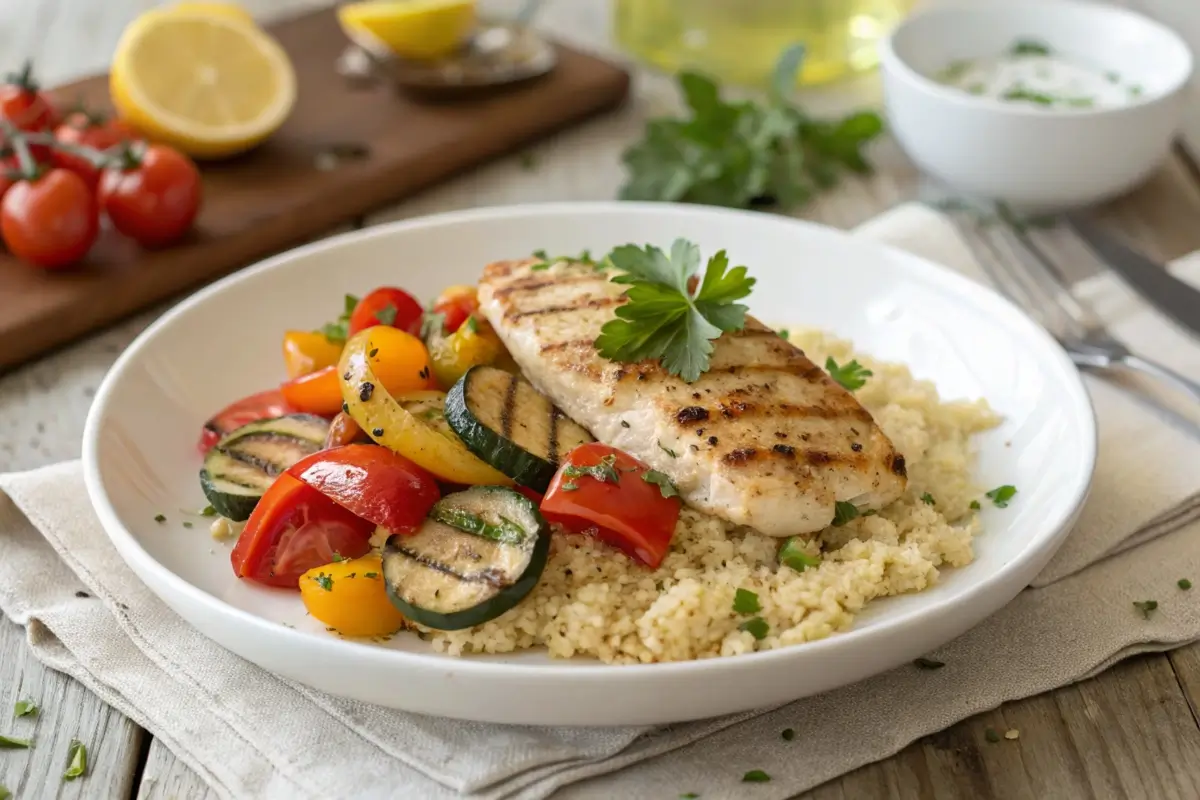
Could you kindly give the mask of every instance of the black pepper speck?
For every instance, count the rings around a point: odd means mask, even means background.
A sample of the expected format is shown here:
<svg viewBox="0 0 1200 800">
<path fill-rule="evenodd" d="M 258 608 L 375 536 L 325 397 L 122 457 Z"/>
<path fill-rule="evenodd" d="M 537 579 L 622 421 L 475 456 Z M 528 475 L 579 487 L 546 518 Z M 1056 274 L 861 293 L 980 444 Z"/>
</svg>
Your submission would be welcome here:
<svg viewBox="0 0 1200 800">
<path fill-rule="evenodd" d="M 359 397 L 362 402 L 365 402 L 369 401 L 373 393 L 374 385 L 370 382 L 363 382 L 360 387 Z"/>
<path fill-rule="evenodd" d="M 384 433 L 384 429 L 380 428 L 373 428 L 372 434 L 376 437 L 381 437 Z"/>
</svg>

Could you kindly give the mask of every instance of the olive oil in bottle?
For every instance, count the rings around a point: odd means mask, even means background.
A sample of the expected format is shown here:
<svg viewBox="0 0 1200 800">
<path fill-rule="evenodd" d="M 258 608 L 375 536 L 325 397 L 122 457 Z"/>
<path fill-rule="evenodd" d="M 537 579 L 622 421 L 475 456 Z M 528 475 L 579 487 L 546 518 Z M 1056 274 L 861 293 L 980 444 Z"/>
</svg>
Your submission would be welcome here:
<svg viewBox="0 0 1200 800">
<path fill-rule="evenodd" d="M 873 68 L 878 63 L 876 44 L 911 8 L 916 0 L 614 0 L 614 32 L 618 43 L 633 55 L 663 70 L 697 69 L 725 82 L 754 86 L 764 86 L 780 53 L 791 44 L 802 43 L 807 51 L 798 82 L 804 86 L 825 83 Z"/>
</svg>

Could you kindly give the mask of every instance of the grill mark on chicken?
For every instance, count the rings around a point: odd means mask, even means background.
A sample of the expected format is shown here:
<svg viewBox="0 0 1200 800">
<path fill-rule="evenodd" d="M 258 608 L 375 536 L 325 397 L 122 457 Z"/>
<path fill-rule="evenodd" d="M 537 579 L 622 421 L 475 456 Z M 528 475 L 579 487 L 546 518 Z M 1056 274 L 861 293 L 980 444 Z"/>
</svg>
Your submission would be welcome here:
<svg viewBox="0 0 1200 800">
<path fill-rule="evenodd" d="M 590 339 L 574 339 L 540 346 L 539 352 L 544 353 L 550 353 L 579 347 L 594 348 L 594 342 Z"/>
<path fill-rule="evenodd" d="M 521 311 L 511 309 L 505 313 L 505 320 L 516 321 L 530 317 L 554 314 L 573 313 L 588 309 L 597 309 L 611 307 L 625 303 L 625 297 L 609 297 L 585 298 L 573 304 L 533 308 Z"/>
<path fill-rule="evenodd" d="M 566 276 L 550 278 L 543 278 L 539 277 L 515 281 L 510 285 L 494 290 L 494 296 L 499 299 L 510 298 L 513 294 L 532 293 L 547 287 L 599 282 L 595 276 Z"/>
<path fill-rule="evenodd" d="M 774 403 L 758 404 L 728 398 L 718 402 L 714 411 L 709 412 L 709 416 L 716 414 L 727 420 L 760 418 L 765 417 L 781 417 L 791 419 L 821 419 L 825 420 L 856 419 L 866 422 L 872 421 L 870 413 L 857 404 L 833 405 L 800 405 L 784 403 Z M 680 424 L 684 423 L 684 419 L 679 419 Z"/>
</svg>

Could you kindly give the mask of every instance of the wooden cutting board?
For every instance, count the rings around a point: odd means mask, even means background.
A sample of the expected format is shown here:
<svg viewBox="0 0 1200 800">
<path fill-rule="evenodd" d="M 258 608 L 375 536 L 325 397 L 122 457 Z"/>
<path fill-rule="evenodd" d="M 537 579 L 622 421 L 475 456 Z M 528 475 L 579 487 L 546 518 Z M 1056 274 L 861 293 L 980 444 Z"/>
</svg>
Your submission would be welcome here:
<svg viewBox="0 0 1200 800">
<path fill-rule="evenodd" d="M 271 28 L 292 58 L 298 81 L 298 100 L 290 119 L 272 139 L 251 153 L 226 162 L 203 166 L 205 201 L 195 229 L 186 241 L 163 251 L 147 252 L 107 230 L 83 264 L 67 272 L 47 273 L 28 266 L 0 251 L 0 371 L 155 303 L 233 271 L 253 261 L 309 239 L 380 206 L 400 200 L 455 173 L 517 149 L 570 124 L 619 105 L 628 93 L 629 77 L 619 66 L 558 46 L 559 64 L 550 74 L 534 82 L 481 98 L 442 104 L 421 103 L 398 95 L 389 85 L 353 89 L 334 70 L 335 61 L 347 43 L 330 9 L 283 21 Z M 107 76 L 96 76 L 53 91 L 64 104 L 81 96 L 95 107 L 108 107 Z M 368 154 L 359 160 L 344 160 L 334 169 L 319 169 L 317 154 L 344 144 L 365 145 Z"/>
</svg>

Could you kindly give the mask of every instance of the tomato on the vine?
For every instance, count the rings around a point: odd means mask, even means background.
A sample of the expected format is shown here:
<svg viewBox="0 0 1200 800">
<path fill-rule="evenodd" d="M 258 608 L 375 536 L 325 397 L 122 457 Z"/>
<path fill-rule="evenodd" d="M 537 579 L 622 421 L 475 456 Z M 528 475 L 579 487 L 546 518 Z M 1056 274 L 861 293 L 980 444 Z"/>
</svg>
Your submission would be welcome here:
<svg viewBox="0 0 1200 800">
<path fill-rule="evenodd" d="M 200 174 L 195 164 L 185 155 L 167 145 L 128 146 L 121 155 L 119 164 L 105 168 L 100 177 L 98 195 L 100 205 L 117 230 L 146 247 L 159 247 L 171 244 L 181 238 L 191 226 L 198 212 L 202 193 Z"/>
<path fill-rule="evenodd" d="M 54 135 L 58 142 L 71 146 L 89 148 L 99 151 L 106 151 L 118 145 L 138 139 L 139 133 L 128 124 L 116 118 L 110 119 L 83 111 L 77 111 L 68 115 L 62 124 L 55 129 Z M 78 173 L 94 189 L 100 178 L 100 167 L 84 156 L 61 149 L 54 149 L 54 164 Z"/>
<path fill-rule="evenodd" d="M 17 129 L 29 132 L 39 132 L 51 130 L 55 122 L 57 113 L 52 103 L 40 89 L 33 76 L 31 62 L 27 61 L 23 66 L 20 72 L 7 75 L 0 87 L 0 118 Z M 34 145 L 30 148 L 36 160 L 40 161 L 49 157 L 51 151 L 44 145 Z"/>
<path fill-rule="evenodd" d="M 53 168 L 43 173 L 22 177 L 13 183 L 0 202 L 0 234 L 11 252 L 27 262 L 50 269 L 65 267 L 81 259 L 89 250 L 97 237 L 99 225 L 96 202 L 93 194 L 82 178 L 69 170 Z"/>
</svg>

